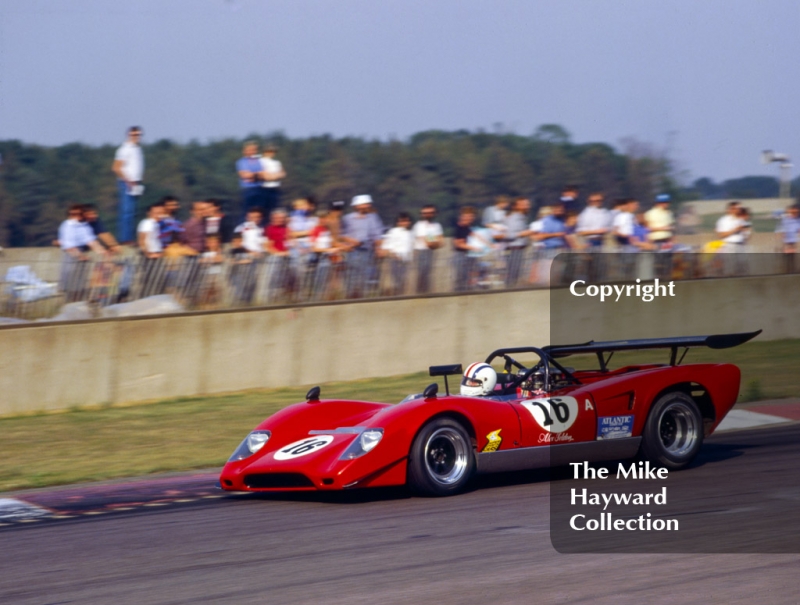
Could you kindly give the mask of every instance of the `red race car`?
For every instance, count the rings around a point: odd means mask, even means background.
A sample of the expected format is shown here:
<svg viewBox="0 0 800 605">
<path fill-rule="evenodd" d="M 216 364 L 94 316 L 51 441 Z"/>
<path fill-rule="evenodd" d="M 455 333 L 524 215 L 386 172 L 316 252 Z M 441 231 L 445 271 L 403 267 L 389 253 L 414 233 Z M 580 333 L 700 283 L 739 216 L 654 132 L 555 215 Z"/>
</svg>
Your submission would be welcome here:
<svg viewBox="0 0 800 605">
<path fill-rule="evenodd" d="M 338 490 L 361 487 L 409 485 L 418 494 L 444 496 L 461 492 L 476 473 L 488 473 L 565 465 L 570 462 L 616 460 L 638 456 L 672 470 L 687 466 L 697 454 L 705 436 L 710 435 L 737 401 L 741 371 L 733 364 L 679 364 L 690 347 L 729 348 L 745 343 L 761 332 L 751 333 L 587 343 L 575 345 L 500 349 L 490 354 L 483 363 L 472 363 L 463 373 L 460 395 L 449 394 L 447 375 L 462 375 L 462 365 L 430 367 L 431 376 L 444 376 L 446 395 L 440 396 L 437 383 L 395 405 L 347 400 L 320 400 L 320 387 L 310 389 L 306 402 L 291 405 L 268 418 L 245 438 L 222 470 L 220 484 L 225 491 Z M 612 370 L 607 366 L 614 351 L 669 349 L 669 363 L 631 365 Z M 561 364 L 570 355 L 577 361 L 593 360 L 594 369 L 578 371 Z M 501 361 L 505 371 L 498 373 L 490 364 Z M 514 357 L 533 360 L 523 364 Z"/>
</svg>

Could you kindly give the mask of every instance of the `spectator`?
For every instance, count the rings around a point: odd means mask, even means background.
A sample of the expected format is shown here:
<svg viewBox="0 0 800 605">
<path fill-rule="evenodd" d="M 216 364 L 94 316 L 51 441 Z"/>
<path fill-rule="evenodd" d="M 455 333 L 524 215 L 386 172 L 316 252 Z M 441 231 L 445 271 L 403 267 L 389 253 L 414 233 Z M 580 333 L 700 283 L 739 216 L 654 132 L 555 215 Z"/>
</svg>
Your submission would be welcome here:
<svg viewBox="0 0 800 605">
<path fill-rule="evenodd" d="M 220 244 L 223 245 L 231 243 L 235 227 L 234 218 L 224 212 L 222 202 L 217 199 L 212 198 L 208 200 L 208 206 L 205 224 L 206 230 L 206 236 L 217 235 L 220 239 Z"/>
<path fill-rule="evenodd" d="M 65 293 L 67 302 L 73 302 L 81 299 L 84 292 L 89 271 L 89 266 L 87 262 L 89 258 L 86 254 L 86 250 L 92 250 L 100 254 L 104 254 L 104 249 L 98 242 L 90 226 L 83 219 L 83 207 L 78 204 L 73 204 L 68 208 L 67 219 L 61 223 L 58 233 L 58 240 L 62 253 L 62 260 L 59 283 L 60 289 Z"/>
<path fill-rule="evenodd" d="M 206 219 L 210 206 L 206 201 L 194 201 L 192 205 L 190 217 L 183 225 L 183 242 L 188 250 L 193 251 L 192 255 L 187 256 L 184 260 L 187 266 L 184 295 L 189 302 L 195 304 L 200 301 L 200 293 L 203 277 L 203 272 L 199 260 L 207 248 L 206 241 Z"/>
<path fill-rule="evenodd" d="M 566 213 L 564 221 L 565 231 L 564 238 L 568 249 L 572 251 L 578 251 L 584 249 L 586 246 L 577 235 L 579 217 L 579 213 L 574 211 Z"/>
<path fill-rule="evenodd" d="M 747 228 L 746 222 L 739 217 L 740 202 L 732 201 L 727 204 L 726 213 L 716 223 L 715 230 L 719 238 L 724 244 L 721 249 L 722 252 L 738 252 L 743 250 L 745 238 L 743 233 Z"/>
<path fill-rule="evenodd" d="M 589 195 L 586 208 L 578 215 L 576 227 L 577 234 L 582 237 L 587 244 L 590 250 L 596 251 L 602 248 L 606 234 L 609 232 L 611 225 L 611 217 L 609 211 L 603 208 L 604 197 L 602 193 L 596 192 Z"/>
<path fill-rule="evenodd" d="M 164 212 L 162 217 L 159 221 L 159 236 L 164 251 L 171 245 L 181 242 L 183 235 L 183 229 L 181 221 L 177 217 L 177 213 L 180 208 L 180 202 L 175 196 L 165 196 L 160 200 L 164 207 Z"/>
<path fill-rule="evenodd" d="M 286 175 L 282 163 L 275 158 L 277 150 L 276 146 L 272 145 L 268 145 L 260 159 L 263 182 L 264 209 L 267 214 L 280 205 L 281 189 L 281 181 Z"/>
<path fill-rule="evenodd" d="M 269 298 L 272 302 L 281 294 L 287 294 L 291 289 L 293 281 L 290 271 L 289 254 L 289 231 L 287 225 L 287 213 L 282 209 L 275 209 L 270 216 L 270 223 L 265 230 L 267 252 L 270 254 L 269 263 L 270 272 L 269 285 Z"/>
<path fill-rule="evenodd" d="M 551 213 L 542 219 L 541 229 L 533 235 L 534 239 L 542 244 L 543 248 L 548 252 L 547 256 L 551 258 L 555 256 L 558 252 L 567 248 L 567 243 L 565 237 L 567 234 L 567 229 L 564 221 L 565 213 L 565 209 L 563 204 L 560 202 L 551 207 Z"/>
<path fill-rule="evenodd" d="M 638 201 L 632 199 L 628 199 L 619 204 L 617 213 L 614 219 L 613 226 L 613 232 L 617 245 L 622 252 L 631 251 L 636 251 L 632 247 L 632 243 L 631 239 L 633 235 L 636 222 L 635 214 L 638 209 Z"/>
<path fill-rule="evenodd" d="M 475 259 L 467 254 L 474 249 L 468 242 L 473 230 L 472 225 L 475 219 L 475 210 L 469 206 L 465 206 L 460 209 L 453 238 L 453 244 L 454 252 L 453 256 L 455 273 L 454 291 L 466 291 L 470 289 L 470 283 L 475 263 Z"/>
<path fill-rule="evenodd" d="M 342 238 L 341 240 L 342 226 L 342 219 L 346 205 L 346 201 L 341 200 L 340 200 L 329 203 L 329 219 L 327 222 L 333 238 L 334 243 L 338 246 L 344 248 Z"/>
<path fill-rule="evenodd" d="M 797 251 L 797 245 L 800 238 L 800 206 L 796 205 L 791 205 L 781 217 L 781 221 L 776 229 L 776 233 L 780 234 L 782 246 L 782 250 L 784 254 L 793 256 Z M 793 269 L 793 261 L 791 266 Z"/>
<path fill-rule="evenodd" d="M 622 210 L 624 206 L 628 203 L 628 199 L 616 198 L 612 204 L 611 209 L 609 213 L 610 223 L 610 232 L 614 233 L 613 232 L 613 227 L 616 219 L 619 214 Z"/>
<path fill-rule="evenodd" d="M 402 295 L 405 291 L 407 271 L 410 264 L 414 248 L 415 238 L 411 228 L 411 216 L 406 212 L 400 212 L 393 227 L 385 235 L 382 242 L 382 250 L 388 254 L 393 283 L 391 291 L 392 295 Z"/>
<path fill-rule="evenodd" d="M 165 212 L 163 203 L 159 202 L 151 205 L 148 210 L 147 216 L 139 224 L 137 229 L 138 237 L 138 244 L 140 249 L 146 258 L 153 259 L 161 258 L 163 251 L 163 246 L 160 238 L 159 223 L 164 216 Z"/>
<path fill-rule="evenodd" d="M 632 246 L 638 251 L 650 251 L 657 250 L 659 245 L 652 238 L 652 233 L 648 225 L 649 224 L 647 213 L 638 212 L 635 217 L 634 229 L 630 239 Z"/>
<path fill-rule="evenodd" d="M 577 185 L 568 185 L 563 188 L 560 199 L 560 203 L 564 206 L 565 212 L 577 211 L 577 205 L 579 193 L 579 189 Z"/>
<path fill-rule="evenodd" d="M 373 212 L 371 195 L 357 195 L 352 199 L 351 206 L 356 210 L 342 217 L 342 229 L 341 238 L 347 244 L 348 253 L 346 258 L 347 270 L 347 298 L 355 298 L 365 295 L 367 286 L 374 273 L 376 253 L 380 244 L 384 229 L 381 221 L 377 214 Z"/>
<path fill-rule="evenodd" d="M 744 228 L 741 233 L 743 237 L 745 249 L 746 250 L 753 233 L 752 215 L 748 207 L 740 207 L 739 212 L 739 217 L 744 223 Z"/>
<path fill-rule="evenodd" d="M 437 210 L 433 204 L 427 204 L 421 208 L 420 219 L 413 227 L 415 257 L 416 255 L 417 287 L 417 293 L 422 295 L 431 291 L 430 280 L 433 264 L 433 252 L 443 245 L 443 230 L 441 225 L 435 221 Z"/>
<path fill-rule="evenodd" d="M 109 232 L 100 218 L 96 205 L 92 204 L 84 204 L 82 208 L 82 213 L 83 221 L 91 228 L 92 232 L 99 243 L 112 253 L 117 253 L 120 247 L 115 237 Z"/>
<path fill-rule="evenodd" d="M 141 292 L 143 297 L 161 294 L 164 289 L 167 277 L 162 260 L 163 254 L 163 247 L 161 243 L 158 225 L 164 214 L 164 205 L 159 202 L 152 204 L 149 208 L 145 219 L 140 222 L 137 229 L 139 248 L 144 257 L 144 271 Z"/>
<path fill-rule="evenodd" d="M 202 280 L 199 303 L 200 308 L 213 308 L 217 306 L 220 299 L 221 287 L 220 282 L 222 275 L 222 260 L 221 239 L 218 234 L 213 234 L 206 237 L 206 251 L 200 257 Z"/>
<path fill-rule="evenodd" d="M 538 211 L 536 220 L 532 221 L 529 226 L 529 230 L 531 233 L 531 239 L 533 240 L 535 248 L 544 248 L 543 244 L 535 236 L 541 232 L 544 221 L 546 217 L 552 214 L 552 208 L 549 206 L 542 206 Z"/>
<path fill-rule="evenodd" d="M 245 222 L 237 226 L 234 231 L 234 238 L 238 237 L 240 239 L 241 247 L 254 258 L 260 257 L 264 252 L 266 248 L 266 240 L 262 223 L 263 217 L 261 209 L 257 207 L 253 207 L 247 210 Z"/>
<path fill-rule="evenodd" d="M 116 151 L 112 169 L 118 179 L 119 203 L 118 234 L 119 241 L 126 244 L 132 243 L 134 239 L 134 228 L 136 217 L 137 200 L 142 195 L 144 188 L 142 184 L 144 169 L 144 157 L 140 143 L 142 135 L 142 129 L 136 125 L 128 128 L 127 139 Z"/>
<path fill-rule="evenodd" d="M 524 252 L 528 244 L 531 231 L 526 228 L 528 224 L 528 214 L 530 210 L 530 202 L 527 198 L 519 197 L 514 202 L 511 213 L 507 216 L 504 222 L 506 228 L 505 237 L 508 252 L 505 283 L 506 287 L 513 287 L 517 285 L 521 271 Z"/>
<path fill-rule="evenodd" d="M 183 226 L 184 231 L 183 238 L 185 244 L 199 254 L 205 251 L 206 247 L 205 239 L 206 237 L 206 227 L 205 223 L 210 205 L 205 201 L 193 201 L 190 217 Z"/>
<path fill-rule="evenodd" d="M 134 268 L 130 263 L 125 261 L 113 263 L 104 262 L 95 264 L 91 274 L 90 283 L 93 299 L 99 303 L 106 302 L 115 302 L 120 302 L 128 297 L 134 274 Z M 95 237 L 106 252 L 116 255 L 120 252 L 120 247 L 116 239 L 106 228 L 99 216 L 97 208 L 94 204 L 83 204 L 82 219 L 91 229 Z M 112 295 L 112 288 L 116 287 L 116 291 Z"/>
<path fill-rule="evenodd" d="M 246 220 L 235 228 L 232 240 L 231 253 L 233 261 L 231 265 L 230 280 L 233 287 L 235 299 L 239 302 L 248 304 L 252 302 L 256 287 L 258 262 L 266 251 L 266 239 L 262 222 L 262 210 L 256 206 L 247 210 Z M 218 234 L 209 237 L 219 240 Z"/>
<path fill-rule="evenodd" d="M 670 197 L 667 193 L 656 196 L 656 201 L 654 205 L 645 215 L 646 224 L 649 231 L 649 241 L 654 244 L 654 249 L 658 250 L 671 248 L 675 225 L 675 219 L 673 214 L 670 209 Z"/>
<path fill-rule="evenodd" d="M 487 207 L 484 211 L 482 217 L 482 222 L 483 226 L 491 230 L 492 237 L 497 241 L 501 241 L 505 240 L 505 232 L 507 228 L 505 222 L 507 215 L 508 209 L 511 204 L 510 200 L 506 195 L 496 196 L 494 205 Z"/>
<path fill-rule="evenodd" d="M 258 144 L 254 141 L 248 139 L 243 146 L 242 157 L 236 162 L 236 167 L 239 178 L 241 197 L 241 211 L 243 215 L 246 208 L 254 207 L 265 208 L 265 194 L 266 188 L 263 187 L 263 170 L 260 156 L 258 154 Z"/>
<path fill-rule="evenodd" d="M 309 274 L 309 280 L 312 300 L 320 300 L 325 298 L 327 294 L 332 270 L 335 265 L 341 262 L 340 248 L 334 233 L 335 224 L 338 220 L 332 211 L 323 209 L 317 212 L 318 223 L 311 232 L 312 260 L 309 266 L 314 269 Z"/>
<path fill-rule="evenodd" d="M 472 226 L 467 242 L 470 249 L 466 253 L 469 265 L 469 287 L 490 288 L 493 283 L 493 269 L 504 260 L 496 257 L 495 252 L 502 251 L 503 244 L 494 240 L 492 232 L 489 228 Z"/>
<path fill-rule="evenodd" d="M 318 219 L 315 215 L 310 202 L 304 198 L 299 198 L 292 203 L 293 210 L 289 218 L 288 226 L 295 249 L 300 257 L 306 257 L 311 247 L 310 233 L 318 223 Z"/>
</svg>

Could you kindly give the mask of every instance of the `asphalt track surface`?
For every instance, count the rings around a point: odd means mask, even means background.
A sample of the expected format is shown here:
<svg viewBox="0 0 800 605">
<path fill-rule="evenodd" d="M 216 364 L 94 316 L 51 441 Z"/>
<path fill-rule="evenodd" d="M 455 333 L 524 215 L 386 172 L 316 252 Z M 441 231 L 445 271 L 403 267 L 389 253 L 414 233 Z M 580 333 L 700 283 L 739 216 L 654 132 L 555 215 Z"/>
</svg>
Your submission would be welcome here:
<svg viewBox="0 0 800 605">
<path fill-rule="evenodd" d="M 122 489 L 123 496 L 108 497 L 109 487 L 75 488 L 22 495 L 22 499 L 50 506 L 56 513 L 44 520 L 6 524 L 0 528 L 0 604 L 45 604 L 312 603 L 352 605 L 362 603 L 583 603 L 620 605 L 649 603 L 800 604 L 800 554 L 559 554 L 549 540 L 549 483 L 543 473 L 520 473 L 483 479 L 473 491 L 450 499 L 411 498 L 402 490 L 375 490 L 328 496 L 293 496 L 228 495 L 209 490 L 210 475 L 201 474 L 160 480 Z M 708 467 L 738 473 L 743 491 L 757 482 L 758 489 L 800 502 L 800 423 L 721 434 L 708 440 L 692 474 Z M 776 516 L 773 522 L 798 539 L 800 551 L 800 528 Z M 773 498 L 763 498 L 763 515 L 770 516 Z"/>
</svg>

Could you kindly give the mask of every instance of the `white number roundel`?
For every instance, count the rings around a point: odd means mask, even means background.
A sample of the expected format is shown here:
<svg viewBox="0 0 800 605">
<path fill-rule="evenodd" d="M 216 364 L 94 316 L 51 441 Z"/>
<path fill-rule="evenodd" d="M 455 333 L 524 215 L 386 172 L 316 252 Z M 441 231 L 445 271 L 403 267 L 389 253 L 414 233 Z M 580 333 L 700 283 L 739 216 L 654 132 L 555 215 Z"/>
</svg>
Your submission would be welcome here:
<svg viewBox="0 0 800 605">
<path fill-rule="evenodd" d="M 520 403 L 530 412 L 537 423 L 541 428 L 551 433 L 559 433 L 568 430 L 576 420 L 578 413 L 578 402 L 574 397 L 561 397 L 543 398 L 524 401 Z"/>
<path fill-rule="evenodd" d="M 327 446 L 334 440 L 334 436 L 330 435 L 316 435 L 292 443 L 282 448 L 274 453 L 274 459 L 280 461 L 293 459 L 307 455 L 317 451 Z"/>
</svg>

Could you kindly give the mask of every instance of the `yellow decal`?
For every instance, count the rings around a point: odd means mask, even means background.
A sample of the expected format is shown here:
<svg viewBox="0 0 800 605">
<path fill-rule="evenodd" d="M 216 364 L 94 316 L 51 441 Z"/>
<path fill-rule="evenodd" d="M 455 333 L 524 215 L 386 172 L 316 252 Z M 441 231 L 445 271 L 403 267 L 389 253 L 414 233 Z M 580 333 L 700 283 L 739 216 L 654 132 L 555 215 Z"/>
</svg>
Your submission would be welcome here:
<svg viewBox="0 0 800 605">
<path fill-rule="evenodd" d="M 502 437 L 500 437 L 500 433 L 502 429 L 498 429 L 489 433 L 486 437 L 488 441 L 482 450 L 482 452 L 493 452 L 497 451 L 500 446 L 502 442 Z"/>
</svg>

